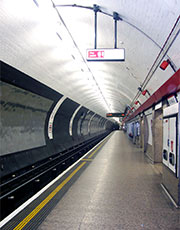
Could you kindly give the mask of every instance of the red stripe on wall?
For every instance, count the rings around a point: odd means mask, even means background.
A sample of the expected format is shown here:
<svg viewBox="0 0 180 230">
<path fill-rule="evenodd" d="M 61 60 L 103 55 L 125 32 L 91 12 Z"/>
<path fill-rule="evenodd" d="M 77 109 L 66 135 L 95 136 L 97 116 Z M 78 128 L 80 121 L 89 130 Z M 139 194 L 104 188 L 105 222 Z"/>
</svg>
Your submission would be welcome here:
<svg viewBox="0 0 180 230">
<path fill-rule="evenodd" d="M 161 101 L 163 97 L 167 97 L 169 95 L 177 92 L 180 91 L 180 69 L 170 78 L 155 92 L 154 93 L 151 97 L 138 108 L 127 120 L 127 121 L 130 120 L 136 116 L 140 113 L 146 110 L 151 107 L 155 104 L 156 104 L 160 101 Z"/>
</svg>

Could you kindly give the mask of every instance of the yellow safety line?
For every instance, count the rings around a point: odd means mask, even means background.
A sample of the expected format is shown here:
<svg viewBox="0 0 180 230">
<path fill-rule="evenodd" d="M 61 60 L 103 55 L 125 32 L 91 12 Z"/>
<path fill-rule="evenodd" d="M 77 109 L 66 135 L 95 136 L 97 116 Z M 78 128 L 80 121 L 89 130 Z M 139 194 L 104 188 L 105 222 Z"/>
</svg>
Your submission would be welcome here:
<svg viewBox="0 0 180 230">
<path fill-rule="evenodd" d="M 93 159 L 81 159 L 81 161 L 93 161 Z"/>
<path fill-rule="evenodd" d="M 21 230 L 36 214 L 52 199 L 70 180 L 86 163 L 87 162 L 84 162 L 74 170 L 59 186 L 47 197 L 34 209 L 31 213 L 16 226 L 13 230 Z M 81 160 L 88 161 L 92 161 L 92 159 L 91 159 L 96 152 L 101 148 L 105 141 L 103 141 L 92 153 L 88 158 L 89 159 L 83 159 Z"/>
<path fill-rule="evenodd" d="M 15 227 L 14 230 L 21 230 L 35 215 L 50 201 L 64 186 L 65 185 L 66 185 L 75 174 L 87 163 L 85 162 L 84 162 L 74 170 L 60 185 L 47 197 L 33 210 L 30 214 Z"/>
<path fill-rule="evenodd" d="M 102 141 L 104 142 L 100 144 L 95 150 L 96 151 L 91 152 L 93 153 L 87 158 L 92 158 L 95 153 L 101 148 L 105 141 Z"/>
</svg>

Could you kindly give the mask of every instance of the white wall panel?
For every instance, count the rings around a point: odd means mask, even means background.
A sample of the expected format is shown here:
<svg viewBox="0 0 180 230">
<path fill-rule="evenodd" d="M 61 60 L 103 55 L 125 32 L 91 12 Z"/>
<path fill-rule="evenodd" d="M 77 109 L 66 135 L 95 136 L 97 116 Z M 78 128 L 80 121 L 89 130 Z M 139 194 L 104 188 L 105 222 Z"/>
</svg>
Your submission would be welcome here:
<svg viewBox="0 0 180 230">
<path fill-rule="evenodd" d="M 152 145 L 152 114 L 148 115 L 147 114 L 148 128 L 148 133 L 149 131 L 148 140 L 148 144 Z"/>
</svg>

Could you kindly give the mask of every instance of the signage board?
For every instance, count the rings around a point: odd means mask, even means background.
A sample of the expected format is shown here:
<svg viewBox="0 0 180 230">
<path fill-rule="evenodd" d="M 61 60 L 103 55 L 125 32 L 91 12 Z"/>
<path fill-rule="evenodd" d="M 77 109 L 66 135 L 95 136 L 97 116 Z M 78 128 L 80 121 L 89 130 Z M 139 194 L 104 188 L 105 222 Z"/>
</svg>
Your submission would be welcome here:
<svg viewBox="0 0 180 230">
<path fill-rule="evenodd" d="M 86 60 L 89 61 L 124 61 L 125 59 L 125 49 L 123 48 L 119 48 L 121 49 L 87 49 L 86 54 Z"/>
<path fill-rule="evenodd" d="M 123 113 L 108 113 L 107 112 L 106 117 L 125 117 L 125 114 Z"/>
<path fill-rule="evenodd" d="M 167 98 L 169 105 L 173 105 L 173 104 L 177 103 L 176 97 L 173 95 Z"/>
<path fill-rule="evenodd" d="M 162 108 L 162 101 L 160 102 L 159 103 L 155 105 L 155 110 L 157 110 L 161 108 Z"/>
</svg>

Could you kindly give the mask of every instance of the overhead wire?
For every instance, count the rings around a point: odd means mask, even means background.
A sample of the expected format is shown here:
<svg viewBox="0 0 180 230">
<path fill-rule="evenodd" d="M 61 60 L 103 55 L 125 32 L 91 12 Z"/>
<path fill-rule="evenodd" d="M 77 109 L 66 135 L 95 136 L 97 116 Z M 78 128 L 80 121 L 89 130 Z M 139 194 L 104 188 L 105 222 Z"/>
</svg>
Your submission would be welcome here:
<svg viewBox="0 0 180 230">
<path fill-rule="evenodd" d="M 80 50 L 73 37 L 67 26 L 59 12 L 57 8 L 55 7 L 62 6 L 70 6 L 68 5 L 55 5 L 53 1 L 54 0 L 51 0 L 53 7 L 56 11 L 58 15 L 59 18 L 66 29 L 68 33 L 72 40 L 75 47 L 78 51 L 83 61 L 87 67 L 88 71 L 91 73 L 92 77 L 95 82 L 98 89 L 109 110 L 110 110 L 109 105 L 106 100 L 101 90 L 99 85 L 96 80 L 90 68 L 86 62 L 86 61 Z M 71 5 L 71 6 L 83 8 L 89 9 L 90 8 L 91 10 L 91 7 L 85 7 L 74 4 L 75 5 Z M 93 7 L 92 8 L 93 10 Z"/>
<path fill-rule="evenodd" d="M 140 87 L 141 87 L 142 92 L 145 89 L 148 83 L 151 79 L 157 69 L 165 56 L 167 55 L 167 53 L 172 45 L 179 34 L 180 32 L 180 28 L 178 30 L 177 26 L 179 26 L 180 27 L 180 16 L 179 16 L 176 21 L 172 29 L 165 42 L 156 58 L 148 73 L 145 78 Z M 141 92 L 140 89 L 132 101 L 131 105 L 131 107 L 134 103 L 139 97 L 141 94 Z M 171 35 L 173 35 L 173 33 L 176 28 L 177 28 L 177 31 L 174 36 L 170 42 L 169 46 L 168 44 L 168 41 L 171 39 Z M 172 67 L 174 72 L 177 72 L 176 67 L 170 66 Z M 167 48 L 166 46 L 167 44 Z"/>
<path fill-rule="evenodd" d="M 134 28 L 140 32 L 149 39 L 158 47 L 160 48 L 160 51 L 156 58 L 154 62 L 141 85 L 140 86 L 143 91 L 151 79 L 158 67 L 164 57 L 167 56 L 170 60 L 170 58 L 167 54 L 168 51 L 174 42 L 180 32 L 180 29 L 179 29 L 167 48 L 165 52 L 163 53 L 164 50 L 166 45 L 167 45 L 169 38 L 170 40 L 171 35 L 179 22 L 180 16 L 177 19 L 172 29 L 163 46 L 162 47 L 154 40 L 147 34 L 135 25 L 129 22 L 121 16 L 119 14 L 119 20 L 123 21 Z M 109 106 L 97 82 L 94 76 L 86 62 L 81 52 L 72 35 L 66 25 L 57 8 L 58 7 L 75 7 L 82 8 L 90 10 L 94 10 L 94 7 L 88 6 L 79 5 L 75 4 L 59 4 L 57 5 L 51 0 L 52 3 L 54 8 L 56 11 L 61 21 L 65 27 L 72 40 L 82 59 L 86 65 L 88 69 L 88 70 L 92 75 L 92 77 L 96 84 L 105 102 L 109 109 Z M 133 99 L 130 105 L 132 106 L 137 99 L 138 99 L 141 94 L 141 90 L 140 92 L 139 90 Z M 113 17 L 113 14 L 111 14 L 107 12 L 103 11 L 99 6 L 99 8 L 98 12 L 108 16 Z M 172 64 L 173 71 L 176 72 L 176 67 L 173 65 Z M 161 58 L 161 56 L 162 52 L 163 54 Z"/>
<path fill-rule="evenodd" d="M 158 58 L 162 52 L 164 48 L 165 44 L 164 44 L 162 48 L 157 42 L 142 30 L 135 25 L 130 22 L 118 14 L 120 20 L 126 23 L 132 27 L 137 30 L 145 36 L 155 44 L 160 50 L 159 54 L 153 64 L 151 68 L 146 76 L 144 80 L 141 84 L 141 89 L 144 90 L 150 80 L 157 69 L 164 56 L 167 55 L 167 58 L 170 59 L 170 58 L 167 54 L 168 51 L 170 47 L 168 49 L 165 53 L 161 60 L 160 60 L 155 68 L 154 67 L 155 66 L 158 59 Z M 59 5 L 55 5 L 55 7 L 75 7 L 82 8 L 90 10 L 94 10 L 94 7 L 80 5 L 74 4 L 68 4 L 64 5 L 63 4 Z M 98 11 L 99 12 L 110 17 L 113 17 L 114 15 L 104 11 L 99 6 Z M 142 92 L 138 91 L 131 103 L 130 105 L 132 106 L 134 103 L 134 101 L 138 99 Z M 171 45 L 172 45 L 177 36 L 176 36 L 172 42 Z M 175 67 L 174 69 L 173 68 L 174 72 L 176 71 Z M 176 24 L 179 19 L 178 17 L 178 19 L 175 24 Z M 174 66 L 173 64 L 172 66 Z M 154 70 L 152 69 L 154 68 Z"/>
</svg>

